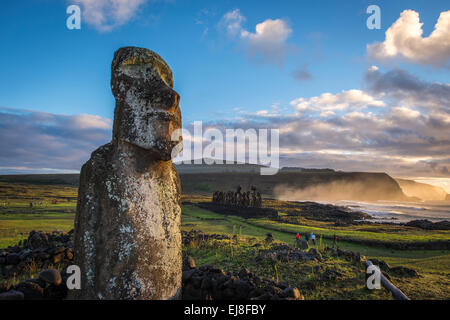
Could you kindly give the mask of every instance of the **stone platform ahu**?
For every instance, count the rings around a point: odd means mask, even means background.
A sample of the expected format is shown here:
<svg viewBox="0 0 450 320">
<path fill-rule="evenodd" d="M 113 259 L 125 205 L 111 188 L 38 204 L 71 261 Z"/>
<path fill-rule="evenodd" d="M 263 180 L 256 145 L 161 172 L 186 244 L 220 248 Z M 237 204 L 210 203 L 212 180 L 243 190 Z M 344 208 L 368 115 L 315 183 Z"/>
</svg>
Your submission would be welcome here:
<svg viewBox="0 0 450 320">
<path fill-rule="evenodd" d="M 181 194 L 179 177 L 170 157 L 181 144 L 181 140 L 171 141 L 172 132 L 181 128 L 180 96 L 173 90 L 173 81 L 171 69 L 159 55 L 147 49 L 124 46 L 115 52 L 111 70 L 111 87 L 116 101 L 112 141 L 94 151 L 89 160 L 82 166 L 75 224 L 74 252 L 75 264 L 81 268 L 81 290 L 70 290 L 69 298 L 76 299 L 176 299 L 181 297 L 182 266 L 181 237 Z"/>
</svg>

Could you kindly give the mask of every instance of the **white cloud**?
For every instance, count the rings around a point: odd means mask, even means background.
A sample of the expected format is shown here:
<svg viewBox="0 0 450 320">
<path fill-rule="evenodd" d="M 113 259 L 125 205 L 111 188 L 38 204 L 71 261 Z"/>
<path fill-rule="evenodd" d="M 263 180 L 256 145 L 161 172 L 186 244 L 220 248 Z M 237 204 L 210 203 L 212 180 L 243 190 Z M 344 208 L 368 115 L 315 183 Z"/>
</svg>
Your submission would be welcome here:
<svg viewBox="0 0 450 320">
<path fill-rule="evenodd" d="M 225 29 L 226 33 L 230 36 L 234 36 L 238 35 L 241 31 L 242 29 L 242 25 L 246 20 L 246 19 L 241 13 L 239 9 L 235 9 L 233 10 L 228 12 L 223 16 L 219 25 Z"/>
<path fill-rule="evenodd" d="M 256 25 L 255 32 L 250 32 L 241 25 L 247 20 L 241 13 L 239 9 L 234 9 L 223 16 L 219 24 L 220 27 L 225 30 L 228 35 L 234 37 L 238 37 L 244 44 L 250 59 L 255 60 L 261 63 L 271 63 L 279 65 L 283 64 L 287 48 L 286 40 L 291 35 L 292 31 L 287 22 L 281 19 L 268 19 Z"/>
<path fill-rule="evenodd" d="M 330 111 L 343 111 L 349 109 L 363 109 L 369 107 L 381 107 L 386 106 L 384 102 L 375 98 L 361 90 L 352 89 L 350 90 L 335 94 L 327 93 L 323 93 L 322 95 L 309 98 L 298 98 L 292 101 L 291 104 L 296 111 L 303 112 L 305 111 L 320 112 L 322 116 L 328 116 L 332 114 L 325 112 Z"/>
<path fill-rule="evenodd" d="M 369 56 L 379 61 L 385 61 L 396 58 L 401 58 L 413 62 L 425 65 L 442 66 L 449 66 L 450 56 L 450 10 L 441 13 L 433 31 L 428 37 L 422 37 L 423 33 L 422 24 L 419 19 L 419 13 L 412 10 L 406 10 L 401 13 L 400 17 L 386 32 L 386 36 L 384 42 L 376 42 L 366 46 Z"/>
<path fill-rule="evenodd" d="M 101 31 L 109 31 L 126 23 L 134 17 L 141 5 L 142 5 L 148 0 L 73 0 L 72 3 L 81 4 L 84 21 Z"/>
<path fill-rule="evenodd" d="M 278 19 L 274 20 L 268 19 L 263 22 L 256 25 L 256 32 L 252 33 L 245 30 L 241 30 L 241 39 L 246 40 L 248 45 L 248 54 L 253 59 L 258 59 L 262 62 L 269 62 L 277 64 L 281 64 L 284 62 L 284 58 L 286 51 L 286 41 L 292 31 L 284 20 Z"/>
<path fill-rule="evenodd" d="M 334 113 L 336 112 L 331 111 L 324 111 L 320 113 L 320 116 L 323 117 L 328 117 L 337 115 Z"/>
</svg>

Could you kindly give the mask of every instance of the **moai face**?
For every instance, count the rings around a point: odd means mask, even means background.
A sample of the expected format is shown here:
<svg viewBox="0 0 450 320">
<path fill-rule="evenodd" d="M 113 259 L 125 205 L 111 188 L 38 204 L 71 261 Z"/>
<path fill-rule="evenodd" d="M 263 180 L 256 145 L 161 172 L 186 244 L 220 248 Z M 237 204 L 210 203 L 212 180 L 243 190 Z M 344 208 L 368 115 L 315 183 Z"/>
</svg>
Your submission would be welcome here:
<svg viewBox="0 0 450 320">
<path fill-rule="evenodd" d="M 147 49 L 131 47 L 124 47 L 116 51 L 113 60 L 111 70 L 111 86 L 116 102 L 113 133 L 113 141 L 123 141 L 150 151 L 156 160 L 170 160 L 173 148 L 181 141 L 181 136 L 177 142 L 170 139 L 174 130 L 181 129 L 181 112 L 179 106 L 180 96 L 173 89 L 173 80 L 172 73 L 169 67 L 159 55 Z"/>
</svg>

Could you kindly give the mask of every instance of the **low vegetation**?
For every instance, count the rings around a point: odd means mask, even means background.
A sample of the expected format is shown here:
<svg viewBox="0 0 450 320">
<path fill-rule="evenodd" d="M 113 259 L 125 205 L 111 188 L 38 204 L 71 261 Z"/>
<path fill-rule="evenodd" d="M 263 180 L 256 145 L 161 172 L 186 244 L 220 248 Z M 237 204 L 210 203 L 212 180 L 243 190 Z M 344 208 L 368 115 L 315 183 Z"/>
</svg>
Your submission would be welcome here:
<svg viewBox="0 0 450 320">
<path fill-rule="evenodd" d="M 196 260 L 197 265 L 210 264 L 228 271 L 238 271 L 244 267 L 261 276 L 277 279 L 299 287 L 306 299 L 388 299 L 391 295 L 384 291 L 375 292 L 364 289 L 364 269 L 360 263 L 333 256 L 323 252 L 324 248 L 332 245 L 331 236 L 338 235 L 338 248 L 360 253 L 368 258 L 375 258 L 386 261 L 390 266 L 401 266 L 412 268 L 418 272 L 419 277 L 413 278 L 392 276 L 392 281 L 412 299 L 450 299 L 450 250 L 396 250 L 378 245 L 369 245 L 358 240 L 413 243 L 420 241 L 450 241 L 449 231 L 425 230 L 409 227 L 368 223 L 336 225 L 333 221 L 315 220 L 308 214 L 302 215 L 302 207 L 293 208 L 291 203 L 266 199 L 263 205 L 278 209 L 281 219 L 247 219 L 237 216 L 220 214 L 199 208 L 196 203 L 211 200 L 203 196 L 183 196 L 182 229 L 186 231 L 197 230 L 210 234 L 224 234 L 235 238 L 231 240 L 214 240 L 191 244 L 183 248 L 185 255 L 191 255 Z M 68 231 L 73 228 L 77 191 L 76 187 L 53 185 L 35 185 L 0 182 L 0 248 L 15 245 L 33 230 L 51 232 L 55 230 Z M 322 252 L 326 259 L 321 262 L 313 261 L 271 262 L 254 260 L 261 250 L 268 250 L 274 246 L 282 244 L 293 245 L 297 231 L 303 235 L 313 231 L 317 237 L 316 249 Z M 276 244 L 266 244 L 265 239 L 268 233 L 272 234 Z M 285 220 L 282 216 L 295 218 L 295 222 Z M 324 274 L 336 279 L 331 281 Z M 297 215 L 292 215 L 292 210 L 296 211 Z M 30 270 L 34 274 L 39 270 Z"/>
</svg>

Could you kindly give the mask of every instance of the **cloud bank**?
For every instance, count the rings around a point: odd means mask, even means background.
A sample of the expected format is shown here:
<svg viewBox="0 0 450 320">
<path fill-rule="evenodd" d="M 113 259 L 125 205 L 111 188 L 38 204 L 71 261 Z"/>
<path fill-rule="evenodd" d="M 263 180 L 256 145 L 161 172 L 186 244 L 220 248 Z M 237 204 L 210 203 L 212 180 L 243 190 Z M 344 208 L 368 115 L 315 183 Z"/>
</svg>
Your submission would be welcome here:
<svg viewBox="0 0 450 320">
<path fill-rule="evenodd" d="M 74 170 L 78 171 L 83 163 L 89 159 L 91 151 L 111 140 L 111 132 L 112 120 L 96 116 L 83 114 L 70 116 L 24 110 L 19 110 L 0 107 L 0 172 L 6 173 L 19 172 L 50 172 L 55 171 L 62 172 Z"/>
<path fill-rule="evenodd" d="M 406 10 L 401 13 L 400 17 L 386 32 L 386 36 L 384 42 L 377 42 L 366 46 L 369 56 L 380 62 L 385 62 L 397 58 L 424 65 L 441 66 L 450 67 L 450 10 L 441 13 L 433 31 L 428 37 L 423 37 L 423 23 L 420 22 L 419 13 L 412 10 Z"/>
<path fill-rule="evenodd" d="M 312 97 L 299 97 L 291 101 L 292 112 L 279 112 L 278 108 L 250 113 L 241 112 L 235 120 L 213 122 L 208 125 L 224 130 L 226 128 L 280 128 L 281 166 L 298 166 L 314 168 L 331 168 L 347 171 L 366 171 L 387 172 L 395 176 L 412 177 L 437 177 L 450 178 L 450 84 L 425 82 L 400 69 L 382 72 L 377 67 L 371 66 L 364 76 L 365 84 L 363 89 L 351 89 L 336 93 L 326 93 Z"/>
</svg>

